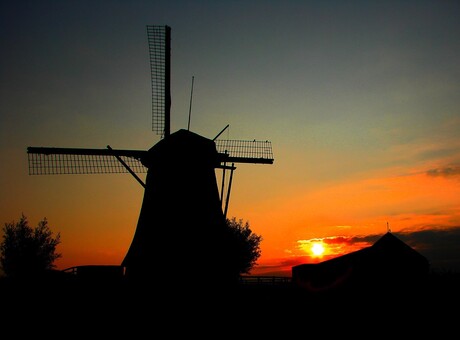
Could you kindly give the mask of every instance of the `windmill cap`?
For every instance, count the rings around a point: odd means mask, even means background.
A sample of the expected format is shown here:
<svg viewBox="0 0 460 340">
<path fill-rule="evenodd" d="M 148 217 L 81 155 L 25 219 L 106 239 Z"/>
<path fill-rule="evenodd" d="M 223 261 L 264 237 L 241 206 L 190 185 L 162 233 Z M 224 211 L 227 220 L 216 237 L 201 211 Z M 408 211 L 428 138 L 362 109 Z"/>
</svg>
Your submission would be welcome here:
<svg viewBox="0 0 460 340">
<path fill-rule="evenodd" d="M 150 165 L 158 164 L 160 162 L 175 165 L 183 165 L 189 163 L 193 164 L 195 166 L 210 164 L 214 167 L 217 162 L 218 156 L 215 143 L 212 140 L 185 129 L 181 129 L 160 141 L 148 150 L 147 160 L 144 160 L 146 166 L 150 168 Z"/>
</svg>

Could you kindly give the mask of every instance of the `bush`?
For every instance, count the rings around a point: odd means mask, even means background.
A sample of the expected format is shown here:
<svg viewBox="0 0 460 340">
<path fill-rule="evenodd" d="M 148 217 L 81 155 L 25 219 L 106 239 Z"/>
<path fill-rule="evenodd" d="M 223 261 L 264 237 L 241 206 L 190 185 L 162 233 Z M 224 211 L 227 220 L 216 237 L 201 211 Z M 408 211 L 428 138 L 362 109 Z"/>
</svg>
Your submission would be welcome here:
<svg viewBox="0 0 460 340">
<path fill-rule="evenodd" d="M 234 217 L 227 220 L 227 224 L 233 234 L 235 242 L 234 246 L 236 250 L 237 255 L 235 259 L 236 265 L 239 271 L 239 274 L 248 274 L 255 265 L 261 254 L 260 245 L 262 238 L 260 235 L 253 233 L 248 222 L 243 223 L 242 219 L 237 219 Z"/>
<path fill-rule="evenodd" d="M 29 226 L 27 219 L 23 213 L 18 223 L 5 223 L 3 230 L 3 240 L 0 246 L 0 263 L 4 272 L 7 277 L 27 277 L 40 275 L 56 267 L 53 262 L 62 256 L 61 254 L 56 252 L 56 248 L 60 241 L 60 236 L 59 232 L 54 238 L 46 218 L 40 221 L 37 227 L 33 228 Z"/>
</svg>

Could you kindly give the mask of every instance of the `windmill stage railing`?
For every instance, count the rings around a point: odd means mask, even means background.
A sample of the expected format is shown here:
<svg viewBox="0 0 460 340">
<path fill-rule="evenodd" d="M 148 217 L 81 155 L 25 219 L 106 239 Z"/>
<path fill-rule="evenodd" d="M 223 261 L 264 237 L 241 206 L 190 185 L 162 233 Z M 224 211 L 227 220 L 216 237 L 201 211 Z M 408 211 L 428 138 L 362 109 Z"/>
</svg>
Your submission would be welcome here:
<svg viewBox="0 0 460 340">
<path fill-rule="evenodd" d="M 220 162 L 233 163 L 249 163 L 272 164 L 274 160 L 273 155 L 272 146 L 270 141 L 246 140 L 222 140 L 216 139 L 215 142 L 217 150 L 222 158 Z"/>
</svg>

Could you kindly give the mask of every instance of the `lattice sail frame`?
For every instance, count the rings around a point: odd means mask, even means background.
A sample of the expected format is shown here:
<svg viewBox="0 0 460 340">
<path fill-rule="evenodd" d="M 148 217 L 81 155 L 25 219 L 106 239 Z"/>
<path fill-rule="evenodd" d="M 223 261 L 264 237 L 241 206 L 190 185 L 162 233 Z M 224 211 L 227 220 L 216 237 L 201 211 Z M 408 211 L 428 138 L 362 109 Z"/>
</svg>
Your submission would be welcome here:
<svg viewBox="0 0 460 340">
<path fill-rule="evenodd" d="M 147 32 L 149 52 L 151 76 L 152 98 L 152 130 L 157 134 L 166 137 L 170 135 L 170 108 L 171 104 L 170 85 L 170 26 L 147 25 Z"/>
<path fill-rule="evenodd" d="M 27 149 L 28 157 L 28 165 L 29 175 L 48 175 L 71 174 L 99 174 L 122 173 L 129 173 L 128 169 L 115 157 L 115 155 L 121 158 L 124 163 L 128 165 L 130 169 L 136 173 L 147 173 L 147 168 L 142 164 L 141 159 L 145 151 L 131 150 L 82 149 L 62 148 L 50 148 L 30 147 Z"/>
</svg>

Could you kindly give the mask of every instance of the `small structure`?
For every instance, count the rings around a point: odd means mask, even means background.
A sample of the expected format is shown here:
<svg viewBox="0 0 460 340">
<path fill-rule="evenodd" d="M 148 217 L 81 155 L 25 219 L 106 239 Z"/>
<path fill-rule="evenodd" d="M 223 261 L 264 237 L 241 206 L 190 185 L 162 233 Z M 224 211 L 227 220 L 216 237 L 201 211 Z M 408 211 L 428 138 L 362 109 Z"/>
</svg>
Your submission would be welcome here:
<svg viewBox="0 0 460 340">
<path fill-rule="evenodd" d="M 382 289 L 394 291 L 403 290 L 408 287 L 414 287 L 424 282 L 429 272 L 429 261 L 389 231 L 371 246 L 333 259 L 314 264 L 303 264 L 292 267 L 292 281 L 295 286 L 312 293 L 352 291 L 371 291 L 377 289 Z"/>
</svg>

